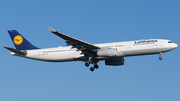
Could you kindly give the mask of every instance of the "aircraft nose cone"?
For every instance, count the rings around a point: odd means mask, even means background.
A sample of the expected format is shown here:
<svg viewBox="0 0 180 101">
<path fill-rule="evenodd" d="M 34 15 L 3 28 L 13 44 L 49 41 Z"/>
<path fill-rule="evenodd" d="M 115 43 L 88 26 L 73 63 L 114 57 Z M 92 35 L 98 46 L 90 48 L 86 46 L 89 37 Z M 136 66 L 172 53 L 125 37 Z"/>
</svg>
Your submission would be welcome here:
<svg viewBox="0 0 180 101">
<path fill-rule="evenodd" d="M 172 47 L 175 48 L 177 48 L 179 46 L 175 43 L 173 43 Z"/>
<path fill-rule="evenodd" d="M 178 44 L 175 44 L 175 47 L 178 47 Z"/>
</svg>

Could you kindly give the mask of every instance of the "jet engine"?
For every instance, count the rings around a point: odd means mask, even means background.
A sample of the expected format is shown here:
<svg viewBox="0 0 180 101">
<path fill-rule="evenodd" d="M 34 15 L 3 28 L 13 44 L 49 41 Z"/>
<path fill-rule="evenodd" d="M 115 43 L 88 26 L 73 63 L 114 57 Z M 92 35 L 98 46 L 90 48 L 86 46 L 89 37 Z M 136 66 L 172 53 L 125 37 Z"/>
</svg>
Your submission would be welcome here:
<svg viewBox="0 0 180 101">
<path fill-rule="evenodd" d="M 108 57 L 117 56 L 117 49 L 113 48 L 109 49 L 107 49 L 101 50 L 97 52 L 97 56 L 104 57 Z"/>
<path fill-rule="evenodd" d="M 105 64 L 108 65 L 115 66 L 124 65 L 124 58 L 116 58 L 118 59 L 105 60 Z"/>
</svg>

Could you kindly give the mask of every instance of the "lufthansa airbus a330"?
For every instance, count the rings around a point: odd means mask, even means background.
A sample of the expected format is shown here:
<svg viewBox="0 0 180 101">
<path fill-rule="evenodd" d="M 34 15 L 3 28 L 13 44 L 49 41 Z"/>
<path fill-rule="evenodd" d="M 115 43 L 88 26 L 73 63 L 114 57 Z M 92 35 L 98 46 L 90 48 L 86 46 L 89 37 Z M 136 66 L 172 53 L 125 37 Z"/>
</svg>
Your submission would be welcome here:
<svg viewBox="0 0 180 101">
<path fill-rule="evenodd" d="M 98 69 L 100 67 L 96 64 L 100 61 L 105 60 L 105 64 L 115 66 L 124 65 L 124 57 L 131 56 L 145 55 L 156 54 L 160 54 L 159 59 L 161 60 L 162 59 L 161 55 L 165 52 L 175 49 L 178 45 L 170 40 L 160 39 L 155 39 L 141 40 L 133 41 L 119 42 L 111 43 L 95 44 L 91 44 L 77 39 L 66 35 L 54 30 L 50 27 L 47 28 L 51 31 L 49 32 L 51 32 L 65 40 L 66 44 L 67 42 L 67 47 L 61 47 L 53 48 L 41 49 L 34 46 L 15 30 L 8 30 L 8 32 L 16 48 L 16 49 L 9 47 L 3 47 L 11 51 L 11 55 L 23 57 L 31 59 L 44 61 L 55 62 L 79 61 L 84 61 L 87 67 L 91 64 L 94 66 L 90 67 L 90 71 L 94 71 L 94 69 Z"/>
</svg>

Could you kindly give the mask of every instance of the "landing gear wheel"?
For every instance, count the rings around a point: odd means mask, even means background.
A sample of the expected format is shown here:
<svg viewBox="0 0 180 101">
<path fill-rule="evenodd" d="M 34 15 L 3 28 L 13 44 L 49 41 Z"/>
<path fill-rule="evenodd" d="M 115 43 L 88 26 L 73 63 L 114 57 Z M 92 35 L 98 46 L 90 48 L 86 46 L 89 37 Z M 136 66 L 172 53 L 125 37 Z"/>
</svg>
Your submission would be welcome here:
<svg viewBox="0 0 180 101">
<path fill-rule="evenodd" d="M 159 60 L 162 60 L 162 57 L 159 57 Z"/>
<path fill-rule="evenodd" d="M 85 63 L 85 66 L 88 67 L 89 65 L 89 63 Z"/>
<path fill-rule="evenodd" d="M 95 65 L 94 68 L 98 69 L 100 67 L 97 65 Z"/>
<path fill-rule="evenodd" d="M 161 58 L 162 54 L 160 51 L 159 56 L 160 54 L 159 59 L 160 60 L 162 60 L 162 56 Z"/>
<path fill-rule="evenodd" d="M 92 71 L 93 73 L 94 70 L 93 66 L 92 68 L 91 66 L 90 71 Z"/>
</svg>

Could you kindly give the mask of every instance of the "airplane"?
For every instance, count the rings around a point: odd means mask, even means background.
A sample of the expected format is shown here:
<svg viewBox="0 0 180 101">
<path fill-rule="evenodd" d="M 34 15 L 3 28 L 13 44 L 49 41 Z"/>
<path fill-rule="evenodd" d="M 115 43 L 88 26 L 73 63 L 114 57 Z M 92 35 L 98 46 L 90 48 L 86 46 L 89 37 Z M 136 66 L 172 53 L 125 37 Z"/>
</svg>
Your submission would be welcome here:
<svg viewBox="0 0 180 101">
<path fill-rule="evenodd" d="M 134 41 L 116 42 L 111 43 L 93 44 L 88 43 L 69 36 L 56 31 L 50 27 L 48 27 L 49 31 L 63 39 L 64 39 L 67 44 L 66 47 L 61 47 L 41 49 L 33 45 L 20 34 L 15 30 L 8 30 L 8 32 L 16 48 L 16 49 L 9 47 L 3 47 L 10 51 L 11 51 L 11 55 L 16 56 L 18 56 L 31 59 L 43 61 L 54 62 L 60 62 L 77 61 L 81 61 L 85 62 L 85 66 L 88 67 L 91 63 L 93 67 L 90 67 L 90 71 L 94 71 L 94 70 L 99 68 L 98 64 L 96 64 L 100 61 L 105 61 L 105 65 L 115 66 L 119 66 L 124 65 L 124 57 L 132 56 L 147 55 L 155 54 L 159 54 L 159 60 L 162 60 L 162 53 L 170 51 L 178 47 L 178 45 L 170 40 L 160 39 L 156 39 L 138 40 Z"/>
</svg>

